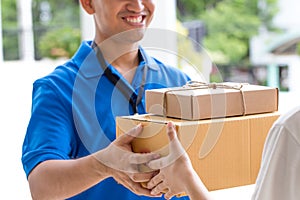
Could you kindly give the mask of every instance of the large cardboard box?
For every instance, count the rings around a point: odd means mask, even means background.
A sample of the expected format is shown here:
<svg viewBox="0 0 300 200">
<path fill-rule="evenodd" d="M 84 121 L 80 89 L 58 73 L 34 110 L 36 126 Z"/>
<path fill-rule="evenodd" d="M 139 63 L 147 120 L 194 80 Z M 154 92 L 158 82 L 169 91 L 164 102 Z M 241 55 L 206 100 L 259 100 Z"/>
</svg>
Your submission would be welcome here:
<svg viewBox="0 0 300 200">
<path fill-rule="evenodd" d="M 275 113 L 259 114 L 246 116 L 194 121 L 190 121 L 171 118 L 166 118 L 153 115 L 140 115 L 117 117 L 117 136 L 121 135 L 140 123 L 144 126 L 142 134 L 132 142 L 133 152 L 157 152 L 164 156 L 168 154 L 168 138 L 166 132 L 166 122 L 173 121 L 177 131 L 178 137 L 189 156 L 196 171 L 206 186 L 210 190 L 214 190 L 251 184 L 255 183 L 256 178 L 259 170 L 262 152 L 266 136 L 273 123 L 280 115 L 276 112 Z"/>
<path fill-rule="evenodd" d="M 153 114 L 170 117 L 192 120 L 215 118 L 231 116 L 238 116 L 278 111 L 278 88 L 256 85 L 232 83 L 219 83 L 217 84 L 213 84 L 190 86 L 171 88 L 166 88 L 146 90 L 146 111 Z"/>
</svg>

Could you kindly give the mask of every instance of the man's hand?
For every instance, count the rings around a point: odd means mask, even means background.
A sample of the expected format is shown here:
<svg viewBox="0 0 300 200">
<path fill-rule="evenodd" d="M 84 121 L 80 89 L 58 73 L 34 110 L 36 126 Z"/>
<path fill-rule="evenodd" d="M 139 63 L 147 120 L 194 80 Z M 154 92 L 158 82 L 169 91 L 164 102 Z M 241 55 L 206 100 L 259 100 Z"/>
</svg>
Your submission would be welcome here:
<svg viewBox="0 0 300 200">
<path fill-rule="evenodd" d="M 144 187 L 142 185 L 140 182 L 147 182 L 157 173 L 153 172 L 149 173 L 140 173 L 132 174 L 130 175 L 123 172 L 114 170 L 112 173 L 113 173 L 112 177 L 120 184 L 127 188 L 133 192 L 138 195 L 144 195 L 146 196 L 157 197 L 162 195 L 160 194 L 157 195 L 151 194 L 151 190 Z"/>
<path fill-rule="evenodd" d="M 119 137 L 114 141 L 106 148 L 94 154 L 95 158 L 104 165 L 108 167 L 109 175 L 113 177 L 117 182 L 123 185 L 132 191 L 137 194 L 150 196 L 150 190 L 142 187 L 140 183 L 143 182 L 147 182 L 157 173 L 155 169 L 152 172 L 142 173 L 138 170 L 140 165 L 145 165 L 151 161 L 160 157 L 158 154 L 152 153 L 132 153 L 131 143 L 133 139 L 137 137 L 141 133 L 143 128 L 141 124 L 124 134 Z"/>
<path fill-rule="evenodd" d="M 130 174 L 139 173 L 139 165 L 146 164 L 150 161 L 159 158 L 159 155 L 154 153 L 132 153 L 131 143 L 133 139 L 137 137 L 141 133 L 143 128 L 141 124 L 122 135 L 114 141 L 106 148 L 96 153 L 95 156 L 100 162 L 109 167 L 118 171 L 121 171 Z"/>
</svg>

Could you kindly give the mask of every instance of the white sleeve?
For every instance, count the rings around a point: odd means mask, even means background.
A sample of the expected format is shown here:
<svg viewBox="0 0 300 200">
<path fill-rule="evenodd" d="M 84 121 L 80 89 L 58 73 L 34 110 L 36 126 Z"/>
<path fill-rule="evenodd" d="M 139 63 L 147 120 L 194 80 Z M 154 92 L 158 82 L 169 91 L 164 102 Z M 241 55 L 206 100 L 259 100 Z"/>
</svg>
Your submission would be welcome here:
<svg viewBox="0 0 300 200">
<path fill-rule="evenodd" d="M 296 130 L 291 134 L 291 130 L 285 127 L 286 124 L 279 124 L 274 125 L 270 131 L 264 147 L 264 148 L 261 166 L 256 182 L 254 193 L 252 197 L 252 200 L 298 200 L 300 199 L 300 150 L 299 139 L 295 138 L 295 132 L 296 131 L 298 136 L 300 133 L 300 130 Z M 294 121 L 294 123 L 299 123 L 299 121 Z"/>
</svg>

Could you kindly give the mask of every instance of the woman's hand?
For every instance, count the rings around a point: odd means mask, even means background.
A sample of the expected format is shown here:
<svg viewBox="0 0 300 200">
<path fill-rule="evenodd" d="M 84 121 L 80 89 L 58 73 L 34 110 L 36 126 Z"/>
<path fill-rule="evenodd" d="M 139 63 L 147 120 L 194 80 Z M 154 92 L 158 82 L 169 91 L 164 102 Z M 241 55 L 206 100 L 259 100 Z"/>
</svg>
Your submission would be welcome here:
<svg viewBox="0 0 300 200">
<path fill-rule="evenodd" d="M 205 199 L 209 199 L 207 190 L 200 179 L 197 174 L 194 170 L 191 162 L 187 154 L 179 141 L 173 124 L 170 121 L 167 126 L 167 133 L 170 141 L 169 146 L 169 155 L 165 157 L 155 160 L 149 162 L 148 166 L 153 169 L 158 170 L 160 169 L 160 172 L 149 181 L 146 188 L 151 189 L 151 195 L 160 195 L 161 193 L 165 193 L 164 198 L 169 199 L 175 195 L 186 193 L 191 199 L 198 200 Z"/>
</svg>

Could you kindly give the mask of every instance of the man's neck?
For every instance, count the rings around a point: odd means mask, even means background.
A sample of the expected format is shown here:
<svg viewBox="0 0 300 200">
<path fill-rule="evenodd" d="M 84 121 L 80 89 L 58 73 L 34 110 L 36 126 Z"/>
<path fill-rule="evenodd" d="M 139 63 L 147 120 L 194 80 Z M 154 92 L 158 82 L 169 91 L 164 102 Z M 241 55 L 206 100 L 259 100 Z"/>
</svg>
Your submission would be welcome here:
<svg viewBox="0 0 300 200">
<path fill-rule="evenodd" d="M 108 63 L 115 67 L 115 69 L 119 71 L 125 78 L 130 84 L 134 76 L 135 72 L 136 69 L 139 64 L 138 47 L 138 43 L 131 43 L 133 44 L 125 43 L 118 43 L 112 40 L 107 40 L 101 43 L 97 42 L 96 42 L 99 47 L 100 48 L 105 59 Z"/>
<path fill-rule="evenodd" d="M 121 73 L 128 82 L 131 83 L 135 73 L 137 67 L 139 63 L 138 51 L 134 51 L 136 52 L 131 52 L 124 55 L 120 57 L 112 63 L 112 64 L 119 73 Z"/>
<path fill-rule="evenodd" d="M 114 67 L 117 67 L 126 69 L 130 69 L 138 66 L 139 62 L 138 50 L 135 50 L 135 51 L 127 53 L 123 55 L 122 55 L 116 59 L 111 63 Z"/>
</svg>

